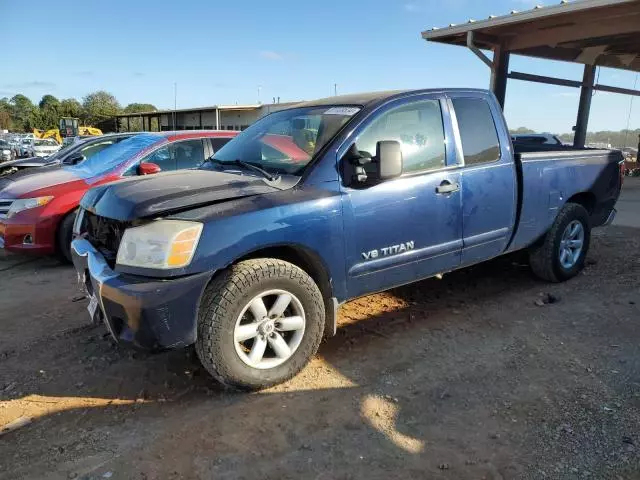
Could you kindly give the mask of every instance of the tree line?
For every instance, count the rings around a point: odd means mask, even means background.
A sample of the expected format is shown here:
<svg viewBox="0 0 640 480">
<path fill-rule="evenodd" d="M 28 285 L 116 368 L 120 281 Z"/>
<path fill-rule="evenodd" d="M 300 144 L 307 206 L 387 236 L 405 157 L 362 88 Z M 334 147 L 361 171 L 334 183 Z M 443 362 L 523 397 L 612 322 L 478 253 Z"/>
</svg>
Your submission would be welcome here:
<svg viewBox="0 0 640 480">
<path fill-rule="evenodd" d="M 80 125 L 95 126 L 99 127 L 118 114 L 157 111 L 153 104 L 131 103 L 122 108 L 115 96 L 105 91 L 97 91 L 84 96 L 81 102 L 74 98 L 70 98 L 61 100 L 50 94 L 44 95 L 38 103 L 34 104 L 29 98 L 22 94 L 17 94 L 10 98 L 0 98 L 0 129 L 6 129 L 13 132 L 30 132 L 34 129 L 46 130 L 58 128 L 60 117 L 71 117 L 80 118 Z M 139 119 L 131 119 L 131 130 L 140 130 Z"/>
<path fill-rule="evenodd" d="M 73 98 L 64 99 L 60 100 L 51 94 L 44 95 L 38 103 L 34 104 L 29 98 L 22 94 L 17 94 L 10 98 L 0 98 L 0 129 L 6 129 L 13 132 L 31 132 L 34 128 L 42 130 L 57 128 L 60 117 L 72 117 L 79 118 L 82 125 L 97 126 L 109 131 L 116 125 L 110 121 L 116 114 L 156 111 L 155 105 L 143 103 L 131 103 L 122 108 L 115 96 L 105 91 L 97 91 L 84 96 L 81 102 Z M 619 131 L 609 131 L 587 132 L 587 143 L 606 143 L 616 147 L 637 147 L 639 142 L 640 129 L 630 130 L 623 129 Z M 131 131 L 138 131 L 142 129 L 140 118 L 130 118 L 129 124 Z M 535 132 L 526 126 L 511 130 L 511 134 L 526 134 Z M 573 141 L 573 133 L 557 134 L 561 141 L 569 143 Z M 120 125 L 119 130 L 127 129 L 124 125 Z"/>
<path fill-rule="evenodd" d="M 627 147 L 631 147 L 638 148 L 640 141 L 640 129 L 630 130 L 624 129 L 619 131 L 606 131 L 588 132 L 587 135 L 586 143 L 599 143 L 610 144 L 614 147 L 622 148 Z M 526 127 L 509 130 L 511 134 L 526 134 L 539 133 Z M 556 134 L 560 140 L 566 143 L 573 143 L 574 133 L 566 133 L 562 134 Z"/>
</svg>

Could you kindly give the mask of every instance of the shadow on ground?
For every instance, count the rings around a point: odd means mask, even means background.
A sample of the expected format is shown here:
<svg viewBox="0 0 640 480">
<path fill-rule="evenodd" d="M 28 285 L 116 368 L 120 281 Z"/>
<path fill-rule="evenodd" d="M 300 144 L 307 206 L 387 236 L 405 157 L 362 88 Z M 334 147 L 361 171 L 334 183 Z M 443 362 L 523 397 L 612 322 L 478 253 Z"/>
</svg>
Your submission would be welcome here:
<svg viewBox="0 0 640 480">
<path fill-rule="evenodd" d="M 640 270 L 637 253 L 631 262 L 627 252 L 638 247 L 637 231 L 618 228 L 597 237 L 586 273 L 568 284 L 548 285 L 534 280 L 520 256 L 510 256 L 448 275 L 353 301 L 341 309 L 339 334 L 322 345 L 317 358 L 297 377 L 286 384 L 257 394 L 238 394 L 221 390 L 198 364 L 192 350 L 150 355 L 115 346 L 100 327 L 84 326 L 75 305 L 71 310 L 77 318 L 69 329 L 34 342 L 27 348 L 0 353 L 3 387 L 0 419 L 8 412 L 34 418 L 33 423 L 0 438 L 0 478 L 86 477 L 137 478 L 487 478 L 636 478 L 640 396 L 640 370 L 637 281 Z M 538 306 L 542 293 L 551 293 L 560 300 L 557 304 Z"/>
</svg>

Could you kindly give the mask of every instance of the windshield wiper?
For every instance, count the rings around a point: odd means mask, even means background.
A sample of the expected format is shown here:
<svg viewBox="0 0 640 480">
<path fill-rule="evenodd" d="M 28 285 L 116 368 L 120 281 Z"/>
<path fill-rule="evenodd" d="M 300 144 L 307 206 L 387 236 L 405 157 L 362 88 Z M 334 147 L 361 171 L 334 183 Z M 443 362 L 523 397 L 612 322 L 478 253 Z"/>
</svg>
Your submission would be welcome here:
<svg viewBox="0 0 640 480">
<path fill-rule="evenodd" d="M 250 169 L 262 174 L 264 177 L 270 181 L 275 181 L 277 178 L 272 175 L 267 171 L 251 163 L 243 161 L 237 158 L 233 163 L 248 169 Z"/>
<path fill-rule="evenodd" d="M 207 163 L 214 163 L 220 165 L 224 165 L 225 162 L 223 162 L 211 156 L 212 157 L 207 158 L 203 161 L 201 165 L 203 165 Z"/>
<path fill-rule="evenodd" d="M 212 156 L 205 160 L 202 164 L 209 162 L 220 166 L 223 168 L 232 164 L 240 166 L 246 169 L 249 169 L 257 172 L 264 176 L 267 180 L 272 181 L 276 181 L 278 178 L 267 171 L 256 165 L 239 159 L 232 161 L 225 161 L 217 159 Z"/>
</svg>

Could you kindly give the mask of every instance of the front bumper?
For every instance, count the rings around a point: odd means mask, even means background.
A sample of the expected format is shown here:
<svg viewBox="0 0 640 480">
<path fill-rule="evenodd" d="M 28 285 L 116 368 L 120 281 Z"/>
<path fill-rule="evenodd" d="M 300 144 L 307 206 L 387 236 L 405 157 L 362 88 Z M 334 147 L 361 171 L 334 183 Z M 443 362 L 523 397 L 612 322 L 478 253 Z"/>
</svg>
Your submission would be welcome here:
<svg viewBox="0 0 640 480">
<path fill-rule="evenodd" d="M 197 318 L 200 298 L 211 276 L 208 272 L 183 277 L 168 279 L 159 279 L 119 273 L 111 268 L 101 254 L 86 239 L 77 239 L 72 242 L 72 258 L 80 280 L 88 293 L 96 295 L 103 319 L 110 333 L 116 341 L 131 343 L 139 347 L 152 350 L 182 347 L 195 343 L 197 334 Z"/>
<path fill-rule="evenodd" d="M 47 255 L 55 253 L 55 235 L 57 224 L 57 218 L 53 217 L 45 217 L 33 223 L 29 218 L 25 220 L 19 216 L 12 218 L 0 218 L 0 238 L 2 241 L 0 247 L 12 252 L 30 254 Z"/>
</svg>

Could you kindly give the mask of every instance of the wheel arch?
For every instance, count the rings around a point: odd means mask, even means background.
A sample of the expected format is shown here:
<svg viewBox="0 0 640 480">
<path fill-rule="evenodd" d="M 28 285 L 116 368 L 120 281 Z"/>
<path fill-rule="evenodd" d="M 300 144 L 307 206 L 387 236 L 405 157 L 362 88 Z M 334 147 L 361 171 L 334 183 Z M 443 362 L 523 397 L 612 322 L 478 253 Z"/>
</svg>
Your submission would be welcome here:
<svg viewBox="0 0 640 480">
<path fill-rule="evenodd" d="M 580 205 L 584 207 L 591 216 L 594 212 L 596 207 L 597 201 L 596 195 L 591 192 L 588 191 L 584 192 L 580 192 L 575 194 L 568 199 L 566 203 L 575 203 Z"/>
<path fill-rule="evenodd" d="M 58 220 L 55 226 L 54 238 L 54 242 L 56 253 L 60 253 L 61 244 L 59 244 L 60 234 L 62 226 L 65 221 L 70 215 L 74 215 L 80 206 L 76 206 L 62 213 L 58 216 Z"/>
<path fill-rule="evenodd" d="M 323 297 L 325 305 L 325 336 L 330 336 L 335 335 L 337 323 L 337 312 L 338 302 L 334 294 L 333 280 L 330 273 L 329 269 L 319 254 L 308 247 L 296 244 L 276 244 L 256 249 L 244 254 L 228 264 L 225 268 L 245 260 L 261 258 L 272 258 L 282 260 L 290 263 L 298 267 L 307 273 L 314 281 L 318 286 Z"/>
</svg>

